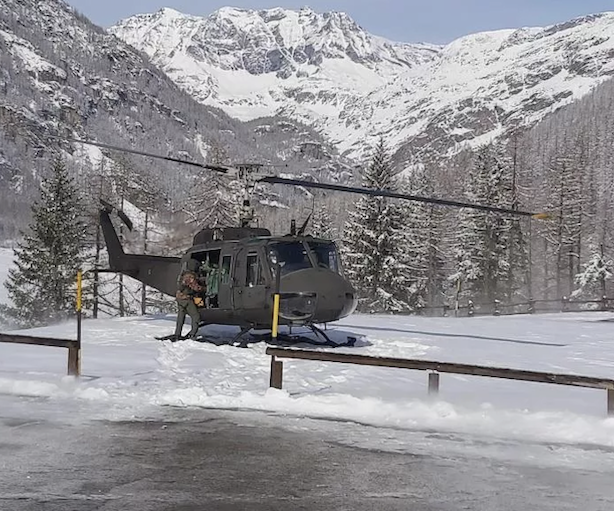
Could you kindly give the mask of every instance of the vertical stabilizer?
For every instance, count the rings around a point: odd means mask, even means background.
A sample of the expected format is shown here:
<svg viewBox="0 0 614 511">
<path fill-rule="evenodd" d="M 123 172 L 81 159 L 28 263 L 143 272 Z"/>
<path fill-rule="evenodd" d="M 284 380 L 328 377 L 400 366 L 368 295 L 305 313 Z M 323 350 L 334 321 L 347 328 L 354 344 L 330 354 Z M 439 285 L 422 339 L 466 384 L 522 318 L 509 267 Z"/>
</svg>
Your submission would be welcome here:
<svg viewBox="0 0 614 511">
<path fill-rule="evenodd" d="M 125 258 L 125 254 L 122 246 L 111 220 L 110 215 L 109 206 L 107 203 L 103 203 L 105 207 L 100 210 L 99 218 L 109 257 L 109 261 L 110 269 L 121 272 Z"/>
</svg>

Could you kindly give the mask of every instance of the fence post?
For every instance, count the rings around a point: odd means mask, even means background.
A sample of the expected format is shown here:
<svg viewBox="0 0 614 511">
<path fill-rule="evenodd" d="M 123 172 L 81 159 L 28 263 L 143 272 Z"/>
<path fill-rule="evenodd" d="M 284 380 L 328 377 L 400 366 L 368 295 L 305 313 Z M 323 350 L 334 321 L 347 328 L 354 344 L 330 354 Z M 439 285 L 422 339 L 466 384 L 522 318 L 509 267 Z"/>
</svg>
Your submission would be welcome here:
<svg viewBox="0 0 614 511">
<path fill-rule="evenodd" d="M 438 395 L 439 391 L 439 381 L 440 375 L 436 372 L 428 372 L 428 392 L 429 396 L 433 397 Z"/>
<path fill-rule="evenodd" d="M 603 311 L 607 311 L 608 309 L 607 304 L 608 306 L 608 301 L 607 296 L 603 295 L 601 301 L 601 310 Z"/>
<path fill-rule="evenodd" d="M 282 385 L 283 363 L 276 360 L 275 356 L 272 356 L 271 359 L 270 385 L 272 388 L 282 389 Z"/>
<path fill-rule="evenodd" d="M 607 389 L 607 415 L 610 416 L 614 416 L 614 389 Z"/>
<path fill-rule="evenodd" d="M 493 315 L 496 316 L 500 316 L 501 313 L 500 308 L 500 300 L 496 299 L 494 301 L 494 306 Z"/>
<path fill-rule="evenodd" d="M 532 298 L 530 298 L 528 304 L 528 310 L 529 314 L 534 314 L 535 312 L 535 300 Z"/>
<path fill-rule="evenodd" d="M 568 312 L 569 310 L 569 299 L 567 296 L 563 296 L 562 299 L 562 312 Z"/>
<path fill-rule="evenodd" d="M 472 300 L 469 300 L 468 303 L 468 315 L 469 317 L 473 317 L 475 312 L 474 311 L 474 304 Z"/>
<path fill-rule="evenodd" d="M 80 342 L 74 342 L 69 345 L 68 350 L 68 375 L 75 376 L 80 376 L 80 354 Z"/>
</svg>

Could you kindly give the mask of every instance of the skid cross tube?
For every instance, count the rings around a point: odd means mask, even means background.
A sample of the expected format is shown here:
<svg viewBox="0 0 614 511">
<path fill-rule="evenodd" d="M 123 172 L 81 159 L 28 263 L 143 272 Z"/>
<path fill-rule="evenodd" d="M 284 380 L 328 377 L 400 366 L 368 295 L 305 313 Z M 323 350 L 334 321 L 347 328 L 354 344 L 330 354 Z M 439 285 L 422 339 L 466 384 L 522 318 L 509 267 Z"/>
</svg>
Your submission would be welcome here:
<svg viewBox="0 0 614 511">
<path fill-rule="evenodd" d="M 296 349 L 273 348 L 269 347 L 266 351 L 266 355 L 271 355 L 273 359 L 280 358 L 299 359 L 315 361 L 346 363 L 362 365 L 421 370 L 429 372 L 429 394 L 434 395 L 438 393 L 439 387 L 439 373 L 459 374 L 495 378 L 570 386 L 588 388 L 603 389 L 607 391 L 607 415 L 614 415 L 614 379 L 608 379 L 570 374 L 552 373 L 486 366 L 413 359 L 404 359 L 331 352 Z M 275 374 L 275 382 L 280 385 L 276 388 L 281 388 L 281 375 L 282 365 L 275 367 L 279 374 Z"/>
</svg>

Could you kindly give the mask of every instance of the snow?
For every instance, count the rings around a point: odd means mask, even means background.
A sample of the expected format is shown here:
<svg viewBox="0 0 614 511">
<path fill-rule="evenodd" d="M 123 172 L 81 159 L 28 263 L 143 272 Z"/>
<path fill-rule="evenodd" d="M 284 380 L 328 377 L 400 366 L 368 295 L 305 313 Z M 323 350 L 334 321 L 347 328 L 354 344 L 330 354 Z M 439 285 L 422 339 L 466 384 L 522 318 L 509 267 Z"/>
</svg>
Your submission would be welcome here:
<svg viewBox="0 0 614 511">
<path fill-rule="evenodd" d="M 531 464 L 605 470 L 614 462 L 614 418 L 606 417 L 606 391 L 459 375 L 441 374 L 439 399 L 428 398 L 426 373 L 419 371 L 284 359 L 283 390 L 269 388 L 270 360 L 264 343 L 249 343 L 247 348 L 190 341 L 175 343 L 156 341 L 154 336 L 173 331 L 175 315 L 83 320 L 82 378 L 66 377 L 66 349 L 0 343 L 0 407 L 6 417 L 27 405 L 30 413 L 60 420 L 70 409 L 73 420 L 143 420 L 160 415 L 167 407 L 242 410 L 288 417 L 287 427 L 320 428 L 341 441 L 364 447 L 416 453 L 491 457 Z M 384 315 L 354 315 L 328 327 L 327 333 L 338 343 L 350 335 L 358 338 L 356 347 L 299 347 L 347 353 L 453 362 L 611 378 L 614 371 L 614 346 L 611 341 L 614 313 L 587 312 L 502 317 L 442 318 Z M 18 333 L 75 339 L 76 323 L 70 322 Z M 205 326 L 203 333 L 212 338 L 227 339 L 237 333 L 235 327 Z M 9 249 L 0 249 L 0 278 L 4 278 L 13 255 Z"/>
<path fill-rule="evenodd" d="M 614 418 L 605 417 L 606 391 L 442 374 L 440 400 L 431 402 L 426 395 L 427 375 L 418 371 L 293 360 L 284 360 L 284 390 L 268 388 L 270 361 L 261 342 L 245 348 L 188 341 L 177 343 L 155 341 L 154 336 L 173 330 L 174 316 L 164 316 L 85 320 L 83 324 L 83 378 L 65 377 L 66 353 L 63 349 L 33 346 L 0 345 L 0 403 L 11 396 L 44 398 L 56 404 L 57 410 L 80 403 L 90 418 L 120 419 L 146 417 L 166 406 L 250 410 L 291 416 L 354 422 L 380 428 L 400 429 L 414 436 L 426 430 L 482 438 L 490 450 L 493 442 L 528 442 L 540 444 L 591 445 L 604 450 L 614 447 Z M 610 343 L 613 314 L 596 312 L 579 314 L 555 314 L 527 317 L 435 318 L 355 315 L 329 328 L 328 333 L 340 342 L 348 334 L 359 336 L 359 347 L 335 348 L 336 352 L 456 362 L 611 377 L 614 364 L 614 346 Z M 73 339 L 77 328 L 71 323 L 32 330 L 33 334 Z M 212 326 L 203 329 L 208 336 L 227 337 L 235 333 L 232 327 Z"/>
<path fill-rule="evenodd" d="M 65 71 L 52 64 L 38 55 L 34 50 L 32 44 L 25 40 L 17 37 L 6 31 L 0 30 L 0 35 L 9 45 L 11 49 L 23 62 L 26 69 L 36 74 L 43 71 L 51 72 L 60 80 L 65 80 L 67 76 Z"/>
</svg>

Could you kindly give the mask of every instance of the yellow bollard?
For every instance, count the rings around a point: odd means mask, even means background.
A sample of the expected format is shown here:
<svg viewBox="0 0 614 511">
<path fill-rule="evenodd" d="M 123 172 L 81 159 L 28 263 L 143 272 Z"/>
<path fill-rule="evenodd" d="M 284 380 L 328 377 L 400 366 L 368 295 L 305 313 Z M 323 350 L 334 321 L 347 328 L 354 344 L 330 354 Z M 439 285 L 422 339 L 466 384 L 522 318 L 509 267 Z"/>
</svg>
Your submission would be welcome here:
<svg viewBox="0 0 614 511">
<path fill-rule="evenodd" d="M 272 331 L 272 338 L 275 339 L 277 338 L 278 328 L 279 309 L 280 299 L 280 295 L 275 293 L 274 298 L 273 314 Z"/>
<path fill-rule="evenodd" d="M 77 274 L 77 289 L 76 308 L 77 312 L 81 312 L 82 306 L 82 272 L 80 269 Z"/>
<path fill-rule="evenodd" d="M 272 330 L 272 340 L 276 340 L 278 333 L 279 317 L 280 295 L 280 290 L 281 268 L 279 264 L 275 264 L 275 290 L 273 307 Z"/>
<path fill-rule="evenodd" d="M 79 377 L 81 373 L 81 333 L 82 329 L 81 325 L 82 313 L 82 270 L 78 270 L 77 277 L 77 292 L 76 301 L 77 323 L 77 345 L 73 353 L 73 349 L 69 350 L 69 372 Z"/>
</svg>

